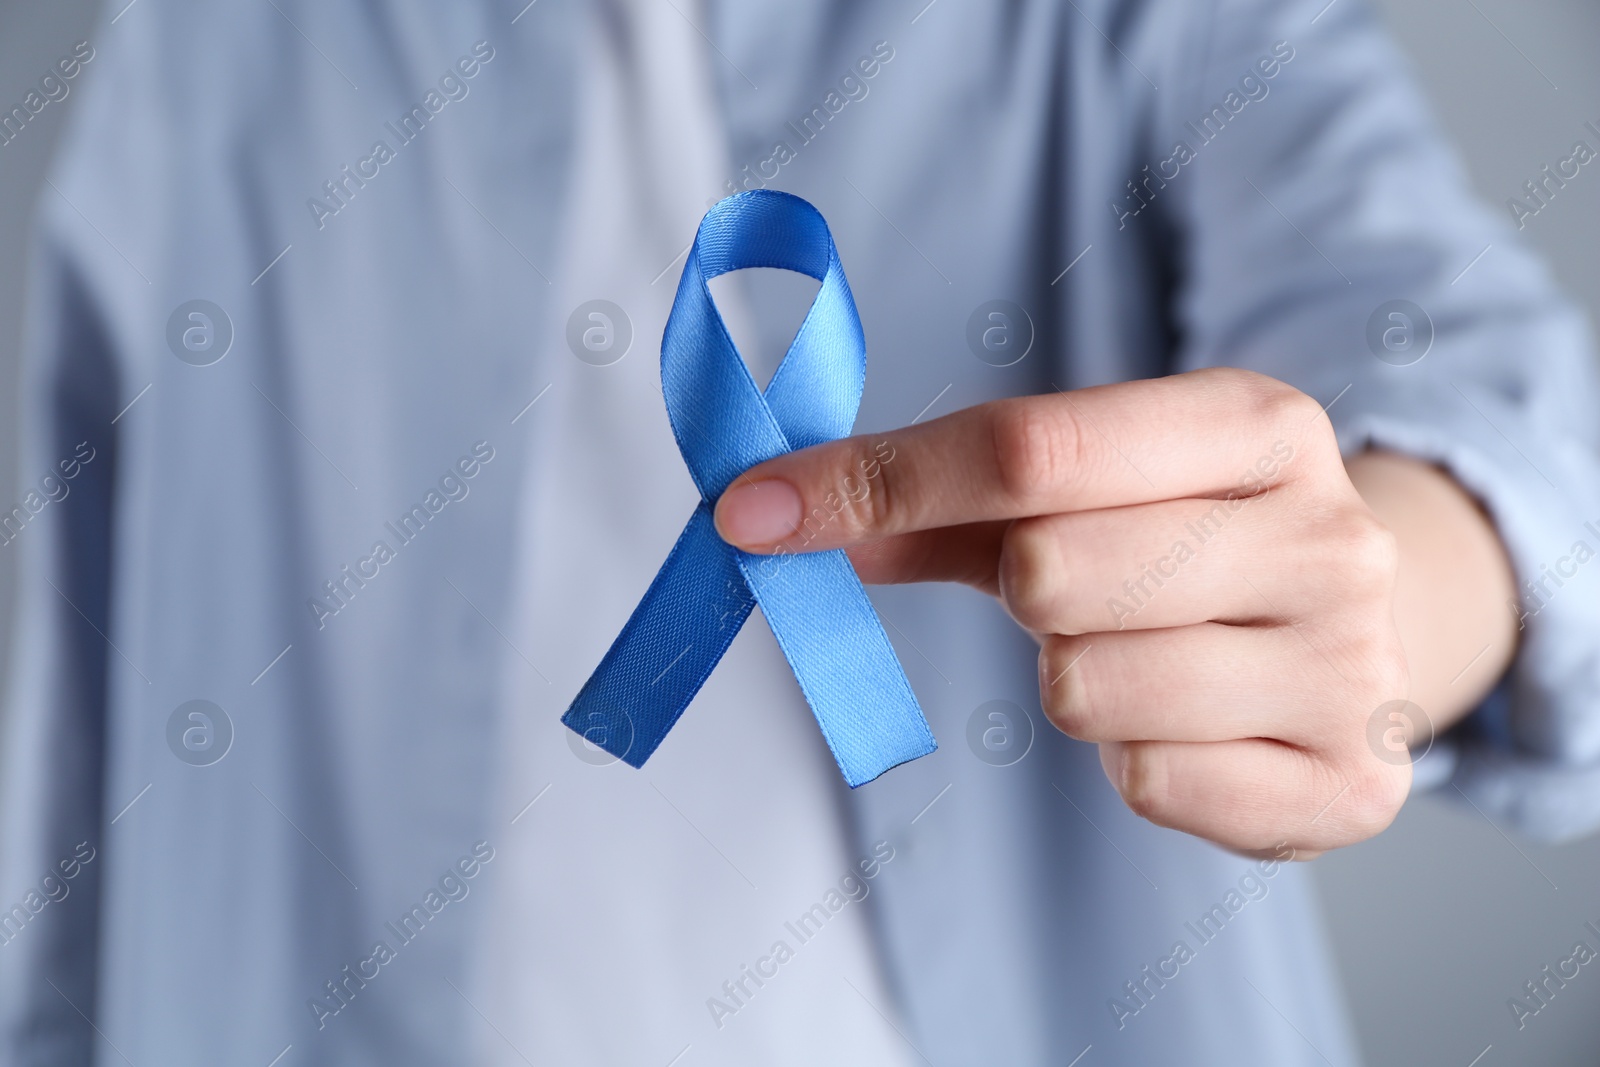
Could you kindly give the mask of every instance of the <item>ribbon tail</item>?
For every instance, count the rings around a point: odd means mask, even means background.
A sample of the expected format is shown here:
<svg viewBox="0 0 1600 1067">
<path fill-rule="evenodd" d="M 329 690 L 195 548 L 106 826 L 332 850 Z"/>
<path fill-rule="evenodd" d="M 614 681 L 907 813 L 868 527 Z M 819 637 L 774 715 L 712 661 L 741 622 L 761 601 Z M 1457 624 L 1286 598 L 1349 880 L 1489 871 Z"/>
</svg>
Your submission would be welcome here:
<svg viewBox="0 0 1600 1067">
<path fill-rule="evenodd" d="M 738 565 L 794 673 L 847 783 L 854 788 L 873 780 L 891 768 L 935 751 L 937 744 L 876 613 L 844 551 L 762 557 L 735 551 Z"/>
<path fill-rule="evenodd" d="M 641 601 L 561 721 L 594 744 L 637 769 L 642 766 L 672 728 L 716 666 L 749 615 L 755 603 L 732 549 L 715 533 L 711 507 L 702 500 Z"/>
</svg>

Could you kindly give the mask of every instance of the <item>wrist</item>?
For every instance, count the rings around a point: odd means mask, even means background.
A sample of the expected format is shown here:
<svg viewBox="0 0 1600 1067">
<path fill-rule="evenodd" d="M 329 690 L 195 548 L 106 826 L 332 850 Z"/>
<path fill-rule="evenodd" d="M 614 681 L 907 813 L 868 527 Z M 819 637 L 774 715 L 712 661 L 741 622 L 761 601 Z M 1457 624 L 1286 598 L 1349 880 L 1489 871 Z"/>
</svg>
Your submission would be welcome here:
<svg viewBox="0 0 1600 1067">
<path fill-rule="evenodd" d="M 1394 453 L 1372 450 L 1353 457 L 1345 464 L 1353 485 L 1374 514 L 1396 537 L 1400 560 L 1394 599 L 1395 620 L 1406 655 L 1411 681 L 1410 700 L 1426 712 L 1436 732 L 1442 732 L 1477 707 L 1508 668 L 1517 648 L 1518 628 L 1504 605 L 1515 596 L 1515 575 L 1493 522 L 1474 498 L 1439 467 Z"/>
</svg>

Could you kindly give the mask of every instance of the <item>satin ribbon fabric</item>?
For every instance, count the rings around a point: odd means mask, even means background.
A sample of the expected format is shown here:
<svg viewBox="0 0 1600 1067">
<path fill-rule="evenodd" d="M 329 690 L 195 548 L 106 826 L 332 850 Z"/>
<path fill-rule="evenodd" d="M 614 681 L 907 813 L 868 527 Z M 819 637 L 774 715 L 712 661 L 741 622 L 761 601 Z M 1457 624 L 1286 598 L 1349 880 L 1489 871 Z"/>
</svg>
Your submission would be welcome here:
<svg viewBox="0 0 1600 1067">
<path fill-rule="evenodd" d="M 865 385 L 865 344 L 861 323 L 826 223 L 812 204 L 790 194 L 759 189 L 723 199 L 705 215 L 688 256 L 662 340 L 662 389 L 674 436 L 702 499 L 632 616 L 562 718 L 562 723 L 631 766 L 641 767 L 681 716 L 758 602 L 848 784 L 853 788 L 938 747 L 907 680 L 850 561 L 841 550 L 759 556 L 737 550 L 718 537 L 711 520 L 715 501 L 746 469 L 781 454 L 848 435 Z M 707 281 L 730 271 L 758 267 L 788 269 L 820 281 L 815 300 L 764 393 L 756 386 L 711 297 Z M 831 519 L 824 509 L 808 520 L 812 528 Z"/>
</svg>

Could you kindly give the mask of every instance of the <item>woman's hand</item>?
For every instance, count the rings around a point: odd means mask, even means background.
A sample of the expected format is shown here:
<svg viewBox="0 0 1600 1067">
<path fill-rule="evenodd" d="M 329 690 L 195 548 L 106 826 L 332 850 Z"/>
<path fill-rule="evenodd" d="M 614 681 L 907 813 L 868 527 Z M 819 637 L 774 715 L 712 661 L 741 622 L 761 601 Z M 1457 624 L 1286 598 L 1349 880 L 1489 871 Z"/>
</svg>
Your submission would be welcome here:
<svg viewBox="0 0 1600 1067">
<path fill-rule="evenodd" d="M 1374 749 L 1368 723 L 1389 702 L 1413 699 L 1412 662 L 1427 661 L 1428 715 L 1438 729 L 1466 712 L 1504 669 L 1514 647 L 1509 570 L 1489 522 L 1442 472 L 1398 457 L 1377 458 L 1367 471 L 1396 522 L 1382 522 L 1352 483 L 1321 405 L 1288 385 L 1248 371 L 1213 369 L 1165 378 L 990 403 L 892 433 L 843 439 L 780 457 L 751 469 L 717 502 L 716 521 L 723 538 L 747 551 L 767 553 L 847 548 L 864 582 L 961 581 L 997 596 L 1015 620 L 1040 640 L 1040 701 L 1050 720 L 1072 737 L 1099 743 L 1104 770 L 1132 810 L 1150 820 L 1249 853 L 1310 855 L 1369 837 L 1389 825 L 1410 790 L 1411 762 Z M 1476 651 L 1473 679 L 1454 694 L 1436 676 L 1451 665 L 1459 672 Z M 1411 544 L 1400 545 L 1388 525 L 1403 527 Z M 1495 654 L 1479 652 L 1486 634 Z"/>
</svg>

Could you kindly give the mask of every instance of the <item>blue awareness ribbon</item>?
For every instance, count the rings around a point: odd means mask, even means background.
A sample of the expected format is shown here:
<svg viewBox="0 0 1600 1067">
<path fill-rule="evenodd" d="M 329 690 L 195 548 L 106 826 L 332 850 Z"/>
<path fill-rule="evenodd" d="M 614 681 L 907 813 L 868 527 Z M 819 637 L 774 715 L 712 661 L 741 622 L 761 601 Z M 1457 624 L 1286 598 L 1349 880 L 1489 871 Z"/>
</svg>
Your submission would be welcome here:
<svg viewBox="0 0 1600 1067">
<path fill-rule="evenodd" d="M 565 725 L 636 769 L 655 751 L 711 673 L 758 602 L 848 784 L 857 788 L 902 763 L 932 752 L 937 746 L 896 655 L 846 554 L 841 550 L 761 556 L 740 551 L 722 540 L 712 522 L 715 501 L 746 469 L 787 452 L 847 436 L 857 415 L 865 378 L 865 343 L 861 323 L 829 230 L 815 206 L 791 194 L 759 189 L 724 198 L 705 215 L 690 250 L 661 343 L 662 392 L 678 446 L 702 499 L 635 611 L 561 720 Z M 821 283 L 811 307 L 764 394 L 756 385 L 722 321 L 706 282 L 735 269 L 781 268 L 807 275 Z"/>
</svg>

